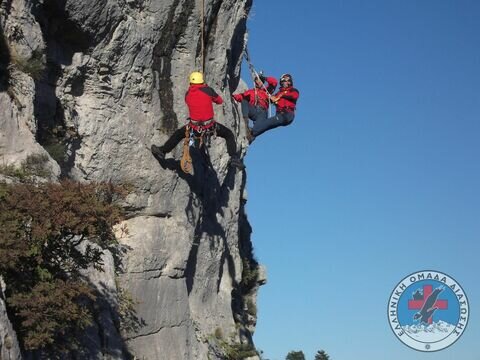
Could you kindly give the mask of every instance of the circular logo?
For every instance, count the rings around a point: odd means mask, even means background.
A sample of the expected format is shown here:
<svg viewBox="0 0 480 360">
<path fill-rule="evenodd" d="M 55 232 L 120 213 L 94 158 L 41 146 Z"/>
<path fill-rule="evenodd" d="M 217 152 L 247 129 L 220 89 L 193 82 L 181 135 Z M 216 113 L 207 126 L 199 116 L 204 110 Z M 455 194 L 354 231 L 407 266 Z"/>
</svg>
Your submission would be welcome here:
<svg viewBox="0 0 480 360">
<path fill-rule="evenodd" d="M 394 289 L 390 297 L 388 305 L 388 317 L 391 328 L 399 340 L 408 346 L 416 350 L 427 352 L 439 351 L 451 345 L 458 340 L 465 330 L 469 316 L 469 307 L 467 297 L 461 285 L 451 277 L 441 272 L 425 270 L 413 273 L 401 280 Z"/>
</svg>

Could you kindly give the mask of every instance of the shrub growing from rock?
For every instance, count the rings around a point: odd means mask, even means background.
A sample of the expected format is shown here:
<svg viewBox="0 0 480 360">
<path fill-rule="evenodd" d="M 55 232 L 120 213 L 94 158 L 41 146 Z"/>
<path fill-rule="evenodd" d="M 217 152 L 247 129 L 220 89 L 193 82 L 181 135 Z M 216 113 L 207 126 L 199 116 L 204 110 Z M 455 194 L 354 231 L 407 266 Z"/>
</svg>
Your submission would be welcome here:
<svg viewBox="0 0 480 360">
<path fill-rule="evenodd" d="M 82 184 L 71 181 L 63 181 L 59 183 L 44 183 L 36 184 L 31 182 L 10 184 L 0 183 L 0 273 L 6 284 L 7 305 L 22 346 L 24 350 L 40 350 L 45 353 L 65 352 L 75 348 L 76 344 L 74 340 L 77 332 L 87 327 L 91 321 L 91 314 L 88 304 L 95 300 L 95 293 L 89 284 L 83 279 L 81 271 L 91 266 L 102 269 L 102 250 L 114 246 L 116 242 L 112 226 L 122 219 L 122 209 L 113 202 L 121 193 L 119 189 L 109 184 Z"/>
</svg>

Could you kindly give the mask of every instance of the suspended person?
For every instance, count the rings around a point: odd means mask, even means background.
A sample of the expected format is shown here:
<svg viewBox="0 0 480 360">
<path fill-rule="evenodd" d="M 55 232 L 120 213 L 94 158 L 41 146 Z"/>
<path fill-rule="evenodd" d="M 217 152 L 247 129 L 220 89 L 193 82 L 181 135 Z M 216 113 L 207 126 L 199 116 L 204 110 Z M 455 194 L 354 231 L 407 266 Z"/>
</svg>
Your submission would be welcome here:
<svg viewBox="0 0 480 360">
<path fill-rule="evenodd" d="M 254 88 L 248 90 L 242 93 L 236 94 L 233 95 L 234 100 L 241 103 L 243 117 L 247 126 L 247 137 L 250 141 L 252 138 L 251 129 L 249 128 L 248 119 L 250 119 L 254 122 L 258 121 L 262 122 L 266 120 L 268 116 L 267 115 L 268 109 L 270 102 L 269 98 L 274 92 L 278 83 L 274 77 L 265 77 L 261 72 L 256 75 L 254 81 Z"/>
<path fill-rule="evenodd" d="M 251 142 L 258 136 L 268 130 L 281 126 L 287 126 L 293 122 L 295 115 L 296 104 L 299 97 L 299 91 L 293 87 L 293 77 L 289 74 L 283 74 L 280 79 L 280 86 L 279 91 L 269 99 L 276 105 L 276 115 L 254 123 L 252 130 L 252 134 L 253 136 Z"/>
<path fill-rule="evenodd" d="M 204 83 L 203 74 L 199 72 L 192 72 L 189 77 L 190 85 L 185 96 L 185 101 L 189 110 L 188 124 L 176 130 L 170 138 L 161 146 L 152 145 L 151 150 L 156 159 L 160 161 L 164 159 L 166 154 L 173 150 L 186 136 L 192 132 L 191 136 L 199 137 L 208 136 L 214 133 L 226 140 L 227 150 L 230 157 L 230 165 L 240 169 L 245 168 L 242 162 L 237 156 L 236 144 L 234 136 L 231 130 L 221 124 L 216 122 L 214 118 L 213 103 L 218 104 L 223 104 L 223 99 L 213 89 Z"/>
</svg>

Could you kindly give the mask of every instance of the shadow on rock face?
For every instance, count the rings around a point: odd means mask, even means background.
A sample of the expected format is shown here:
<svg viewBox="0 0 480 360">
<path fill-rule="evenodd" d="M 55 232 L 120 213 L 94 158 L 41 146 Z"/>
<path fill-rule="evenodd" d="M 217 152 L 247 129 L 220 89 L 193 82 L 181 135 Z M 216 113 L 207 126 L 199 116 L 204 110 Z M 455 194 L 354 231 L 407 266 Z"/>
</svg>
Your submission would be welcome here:
<svg viewBox="0 0 480 360">
<path fill-rule="evenodd" d="M 173 171 L 188 184 L 192 195 L 194 195 L 200 200 L 202 209 L 208 214 L 216 215 L 217 212 L 222 212 L 222 208 L 228 204 L 229 198 L 229 192 L 233 189 L 235 180 L 235 168 L 230 167 L 226 176 L 222 184 L 220 184 L 217 174 L 212 166 L 208 153 L 203 149 L 191 148 L 190 153 L 192 160 L 194 170 L 193 175 L 185 173 L 181 168 L 180 160 L 171 159 L 157 160 L 163 169 L 167 169 Z M 186 211 L 189 212 L 188 206 Z"/>
<path fill-rule="evenodd" d="M 6 43 L 2 26 L 0 25 L 0 91 L 7 91 L 9 84 L 9 75 L 8 66 L 10 62 L 10 55 L 8 47 Z"/>
<path fill-rule="evenodd" d="M 125 305 L 126 300 L 119 289 L 115 292 L 111 287 L 102 282 L 96 284 L 90 283 L 91 287 L 96 289 L 95 294 L 96 298 L 94 302 L 88 304 L 93 316 L 94 320 L 88 328 L 78 334 L 78 337 L 80 345 L 71 358 L 95 359 L 100 358 L 133 359 L 121 334 L 123 332 L 138 332 L 146 323 L 144 319 L 138 317 L 132 304 Z"/>
<path fill-rule="evenodd" d="M 197 221 L 195 227 L 193 244 L 188 259 L 185 273 L 188 293 L 192 291 L 195 275 L 199 245 L 202 238 L 212 238 L 216 237 L 222 240 L 224 247 L 220 261 L 219 269 L 223 269 L 223 264 L 227 261 L 230 274 L 232 279 L 236 279 L 234 261 L 229 248 L 226 236 L 225 230 L 217 219 L 217 213 L 223 214 L 223 208 L 228 205 L 230 192 L 234 188 L 236 169 L 230 166 L 222 184 L 219 182 L 218 176 L 213 167 L 205 147 L 198 149 L 193 147 L 190 152 L 194 169 L 194 175 L 187 174 L 182 171 L 179 160 L 171 159 L 159 160 L 160 165 L 165 169 L 175 171 L 179 177 L 183 179 L 189 186 L 191 194 L 188 204 L 185 210 L 189 219 L 193 219 L 194 209 L 200 209 L 200 217 Z M 220 275 L 217 287 L 219 287 L 222 276 Z"/>
</svg>

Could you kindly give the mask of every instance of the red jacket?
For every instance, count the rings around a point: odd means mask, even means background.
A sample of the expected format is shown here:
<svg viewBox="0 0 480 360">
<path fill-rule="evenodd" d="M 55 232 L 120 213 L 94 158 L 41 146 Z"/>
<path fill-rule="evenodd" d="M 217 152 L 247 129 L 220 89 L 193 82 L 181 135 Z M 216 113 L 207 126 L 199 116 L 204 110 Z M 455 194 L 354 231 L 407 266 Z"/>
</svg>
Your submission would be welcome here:
<svg viewBox="0 0 480 360">
<path fill-rule="evenodd" d="M 223 100 L 212 88 L 205 84 L 191 84 L 185 95 L 185 101 L 189 109 L 189 118 L 196 122 L 205 122 L 214 118 L 213 103 L 222 104 Z M 214 121 L 213 121 L 203 128 L 208 128 L 214 125 Z M 198 130 L 197 126 L 191 124 L 192 128 Z"/>
<path fill-rule="evenodd" d="M 282 95 L 282 96 L 275 105 L 277 108 L 277 112 L 294 112 L 296 107 L 296 103 L 299 97 L 299 91 L 291 86 L 286 88 L 280 88 L 278 92 L 274 95 L 277 96 Z"/>
<path fill-rule="evenodd" d="M 268 109 L 269 101 L 269 95 L 274 92 L 278 82 L 275 78 L 271 77 L 266 77 L 267 87 L 267 92 L 263 86 L 259 88 L 257 87 L 248 90 L 242 93 L 238 94 L 234 94 L 233 97 L 237 102 L 241 102 L 245 99 L 253 106 L 259 106 L 264 109 Z"/>
</svg>

